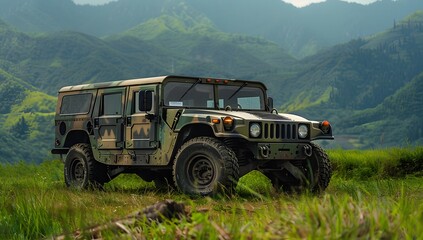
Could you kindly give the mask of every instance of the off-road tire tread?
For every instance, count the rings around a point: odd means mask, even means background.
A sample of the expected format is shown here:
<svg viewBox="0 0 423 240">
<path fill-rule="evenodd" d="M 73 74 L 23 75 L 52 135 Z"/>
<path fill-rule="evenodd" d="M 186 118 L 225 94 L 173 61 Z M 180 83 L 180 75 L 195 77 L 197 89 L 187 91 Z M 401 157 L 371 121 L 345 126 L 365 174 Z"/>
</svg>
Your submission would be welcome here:
<svg viewBox="0 0 423 240">
<path fill-rule="evenodd" d="M 107 166 L 95 160 L 92 151 L 90 144 L 80 143 L 72 146 L 69 151 L 77 151 L 84 155 L 86 157 L 87 171 L 88 184 L 82 187 L 85 189 L 90 188 L 102 188 L 103 184 L 111 180 L 107 174 Z M 70 184 L 66 183 L 69 188 Z"/>
<path fill-rule="evenodd" d="M 318 180 L 314 187 L 310 190 L 314 193 L 319 193 L 323 191 L 328 187 L 332 174 L 332 169 L 330 161 L 328 156 L 324 150 L 318 145 L 314 143 L 310 143 L 313 149 L 313 154 L 317 154 L 317 156 L 315 156 L 319 159 L 318 166 L 319 164 L 318 175 Z"/>
<path fill-rule="evenodd" d="M 216 149 L 220 154 L 222 156 L 225 170 L 223 171 L 226 173 L 227 177 L 224 178 L 225 182 L 219 182 L 220 187 L 216 193 L 202 194 L 205 195 L 213 195 L 217 193 L 223 192 L 230 194 L 234 192 L 238 182 L 239 178 L 239 167 L 235 152 L 219 140 L 211 137 L 197 137 L 192 139 L 191 139 L 183 144 L 176 155 L 173 167 L 173 179 L 179 191 L 184 191 L 177 185 L 177 175 L 176 164 L 181 153 L 187 148 L 194 144 L 200 143 L 211 146 Z"/>
</svg>

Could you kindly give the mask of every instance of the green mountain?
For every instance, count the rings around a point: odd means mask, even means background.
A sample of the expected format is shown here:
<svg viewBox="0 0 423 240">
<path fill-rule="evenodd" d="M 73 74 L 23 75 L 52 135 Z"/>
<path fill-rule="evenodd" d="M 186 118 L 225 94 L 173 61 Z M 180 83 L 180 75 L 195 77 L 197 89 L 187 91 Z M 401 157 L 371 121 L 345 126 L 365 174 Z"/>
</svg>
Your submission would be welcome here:
<svg viewBox="0 0 423 240">
<path fill-rule="evenodd" d="M 423 127 L 422 123 L 423 115 L 421 109 L 423 109 L 423 72 L 400 89 L 393 95 L 388 97 L 379 105 L 373 108 L 360 111 L 352 115 L 339 125 L 345 129 L 345 134 L 357 135 L 357 133 L 364 133 L 358 138 L 360 143 L 372 147 L 376 147 L 381 145 L 390 146 L 423 144 Z"/>
<path fill-rule="evenodd" d="M 368 147 L 401 145 L 421 142 L 419 133 L 423 116 L 416 110 L 423 107 L 423 98 L 414 91 L 420 90 L 423 70 L 423 12 L 419 11 L 404 20 L 394 24 L 392 28 L 386 31 L 367 38 L 353 41 L 346 44 L 336 46 L 326 51 L 301 61 L 300 64 L 304 66 L 293 77 L 283 79 L 281 86 L 285 88 L 294 89 L 282 97 L 283 109 L 305 115 L 311 118 L 322 117 L 332 119 L 337 129 L 336 134 L 340 136 L 342 147 Z M 303 84 L 295 88 L 299 81 Z"/>
<path fill-rule="evenodd" d="M 268 71 L 275 68 L 291 64 L 296 60 L 289 55 L 276 44 L 261 38 L 242 35 L 224 33 L 217 30 L 209 20 L 200 14 L 193 12 L 187 12 L 185 4 L 181 4 L 177 15 L 174 13 L 169 13 L 150 20 L 118 35 L 107 38 L 105 39 L 114 46 L 128 46 L 132 44 L 138 44 L 136 38 L 154 47 L 154 49 L 160 49 L 165 54 L 158 58 L 164 58 L 164 61 L 172 64 L 171 68 L 173 73 L 187 74 L 192 75 L 208 75 L 212 74 L 220 76 L 233 77 L 246 77 L 258 71 Z M 133 46 L 128 49 L 133 49 L 138 46 Z M 250 68 L 255 65 L 255 69 Z"/>
<path fill-rule="evenodd" d="M 108 43 L 95 37 L 79 33 L 69 32 L 61 32 L 46 34 L 30 35 L 10 30 L 0 31 L 0 67 L 16 77 L 22 79 L 26 82 L 50 94 L 55 94 L 58 88 L 66 84 L 71 85 L 85 82 L 106 81 L 118 79 L 162 74 L 161 65 L 147 60 L 154 57 L 148 50 L 140 49 L 140 55 L 136 57 L 130 56 L 116 49 Z"/>
<path fill-rule="evenodd" d="M 393 21 L 401 19 L 418 9 L 423 9 L 423 2 L 419 0 L 383 0 L 367 5 L 363 5 L 336 0 L 332 0 L 302 8 L 297 8 L 280 0 L 178 0 L 121 0 L 100 6 L 76 5 L 70 0 L 14 0 L 14 1 L 0 1 L 0 18 L 17 27 L 20 31 L 30 32 L 75 31 L 99 37 L 114 35 L 122 32 L 172 11 L 180 8 L 179 4 L 184 4 L 185 8 L 199 13 L 208 19 L 221 31 L 231 33 L 262 37 L 276 43 L 294 56 L 299 57 L 309 56 L 324 48 L 381 31 L 389 27 Z"/>
<path fill-rule="evenodd" d="M 423 70 L 423 21 L 414 17 L 401 22 L 385 32 L 363 39 L 358 39 L 329 49 L 299 62 L 297 74 L 283 82 L 282 86 L 292 88 L 299 82 L 303 83 L 293 91 L 285 95 L 283 108 L 289 110 L 300 110 L 308 107 L 319 99 L 322 99 L 332 107 L 354 109 L 363 109 L 376 106 L 387 97 L 393 94 Z M 309 101 L 297 97 L 302 93 L 309 89 L 315 97 Z M 422 12 L 418 12 L 413 16 L 419 16 Z"/>
<path fill-rule="evenodd" d="M 51 140 L 54 136 L 54 125 L 53 116 L 56 98 L 36 90 L 34 87 L 0 69 L 0 132 L 1 136 L 0 141 L 0 162 L 14 162 L 18 161 L 35 162 L 40 162 L 45 159 L 51 158 L 48 150 L 51 146 Z"/>
</svg>

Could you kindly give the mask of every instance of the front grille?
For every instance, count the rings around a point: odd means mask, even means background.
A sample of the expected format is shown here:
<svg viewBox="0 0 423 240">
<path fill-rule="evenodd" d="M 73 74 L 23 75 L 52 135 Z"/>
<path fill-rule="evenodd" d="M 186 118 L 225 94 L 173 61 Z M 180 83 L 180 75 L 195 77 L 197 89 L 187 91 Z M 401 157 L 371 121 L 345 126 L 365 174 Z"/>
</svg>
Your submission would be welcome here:
<svg viewBox="0 0 423 240">
<path fill-rule="evenodd" d="M 263 123 L 262 133 L 262 137 L 265 139 L 276 139 L 293 140 L 297 139 L 297 124 L 289 123 Z"/>
</svg>

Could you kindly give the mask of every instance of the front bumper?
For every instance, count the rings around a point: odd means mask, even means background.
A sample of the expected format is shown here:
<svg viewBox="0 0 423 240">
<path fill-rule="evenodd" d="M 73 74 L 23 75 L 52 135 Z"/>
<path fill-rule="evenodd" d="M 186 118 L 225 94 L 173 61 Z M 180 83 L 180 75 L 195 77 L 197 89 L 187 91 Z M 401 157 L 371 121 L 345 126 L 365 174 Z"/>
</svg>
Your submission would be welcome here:
<svg viewBox="0 0 423 240">
<path fill-rule="evenodd" d="M 312 155 L 312 146 L 308 143 L 258 143 L 254 155 L 257 160 L 303 160 Z"/>
</svg>

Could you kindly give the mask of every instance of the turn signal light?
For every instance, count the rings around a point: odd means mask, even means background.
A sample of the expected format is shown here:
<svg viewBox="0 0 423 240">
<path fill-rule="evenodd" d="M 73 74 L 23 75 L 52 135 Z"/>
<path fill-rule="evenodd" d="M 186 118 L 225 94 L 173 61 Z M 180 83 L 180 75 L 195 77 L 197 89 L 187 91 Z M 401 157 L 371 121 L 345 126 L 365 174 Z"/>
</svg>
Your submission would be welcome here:
<svg viewBox="0 0 423 240">
<path fill-rule="evenodd" d="M 228 131 L 233 129 L 234 125 L 234 118 L 230 116 L 227 116 L 223 118 L 223 123 L 225 130 L 227 130 Z"/>
<path fill-rule="evenodd" d="M 210 121 L 215 124 L 219 124 L 220 123 L 220 119 L 215 118 Z"/>
<path fill-rule="evenodd" d="M 324 120 L 326 121 L 321 122 L 320 127 L 322 131 L 326 134 L 327 132 L 328 134 L 331 128 L 331 126 L 329 122 L 329 121 Z"/>
</svg>

